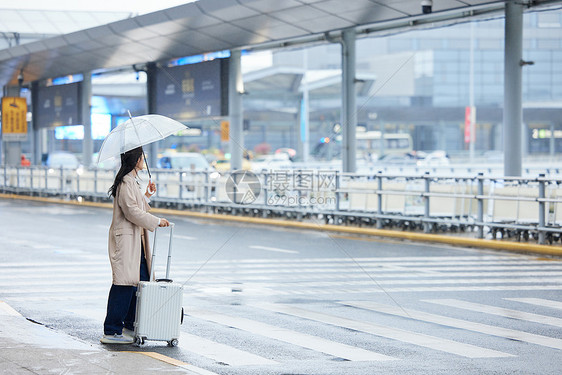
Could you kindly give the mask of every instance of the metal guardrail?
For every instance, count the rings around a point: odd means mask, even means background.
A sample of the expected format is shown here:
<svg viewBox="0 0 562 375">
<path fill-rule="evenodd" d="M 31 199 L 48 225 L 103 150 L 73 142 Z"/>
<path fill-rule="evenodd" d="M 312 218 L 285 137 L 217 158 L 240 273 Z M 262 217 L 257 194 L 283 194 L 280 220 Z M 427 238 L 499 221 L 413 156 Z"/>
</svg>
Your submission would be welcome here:
<svg viewBox="0 0 562 375">
<path fill-rule="evenodd" d="M 203 210 L 207 212 L 268 217 L 281 217 L 300 220 L 312 219 L 338 225 L 354 225 L 430 232 L 461 232 L 477 238 L 515 239 L 520 241 L 534 239 L 540 244 L 562 241 L 562 178 L 539 176 L 532 178 L 504 178 L 485 176 L 481 173 L 474 176 L 433 175 L 428 172 L 422 174 L 396 175 L 379 172 L 375 174 L 347 174 L 332 170 L 286 170 L 269 171 L 256 174 L 258 183 L 248 190 L 243 174 L 220 174 L 211 171 L 155 170 L 152 174 L 158 190 L 152 199 L 153 205 Z M 107 191 L 114 181 L 115 171 L 95 169 L 88 170 L 54 169 L 43 167 L 12 167 L 2 166 L 0 170 L 0 192 L 41 196 L 55 196 L 78 200 L 109 201 Z M 252 192 L 246 204 L 237 204 L 237 194 Z M 227 191 L 227 185 L 232 190 L 233 183 L 239 191 Z"/>
</svg>

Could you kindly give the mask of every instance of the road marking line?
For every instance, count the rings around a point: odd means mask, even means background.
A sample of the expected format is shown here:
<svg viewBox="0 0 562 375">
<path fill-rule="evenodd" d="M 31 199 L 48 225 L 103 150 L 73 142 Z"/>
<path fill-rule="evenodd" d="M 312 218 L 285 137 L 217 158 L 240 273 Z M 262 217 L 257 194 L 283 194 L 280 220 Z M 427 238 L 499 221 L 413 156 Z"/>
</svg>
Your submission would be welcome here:
<svg viewBox="0 0 562 375">
<path fill-rule="evenodd" d="M 264 365 L 275 365 L 280 363 L 224 344 L 216 342 L 194 335 L 182 332 L 181 337 L 182 341 L 187 343 L 187 347 L 185 349 L 196 354 L 233 366 Z"/>
<path fill-rule="evenodd" d="M 512 301 L 520 302 L 546 307 L 562 310 L 562 302 L 560 301 L 556 301 L 537 298 L 504 298 L 504 299 Z"/>
<path fill-rule="evenodd" d="M 281 275 L 275 276 L 265 271 L 261 274 L 244 276 L 236 274 L 236 278 L 225 274 L 214 276 L 212 274 L 206 275 L 199 272 L 192 280 L 200 282 L 244 282 L 267 281 L 278 280 L 283 283 L 302 281 L 329 280 L 372 280 L 370 276 L 378 280 L 389 279 L 400 279 L 423 280 L 429 276 L 433 279 L 448 278 L 455 281 L 455 277 L 509 277 L 507 280 L 526 277 L 543 278 L 547 279 L 553 277 L 558 278 L 562 276 L 562 272 L 553 271 L 539 272 L 532 271 L 528 272 L 459 273 L 449 274 L 435 274 L 430 275 L 407 273 L 379 273 L 375 275 L 369 275 L 362 272 L 351 272 L 329 273 L 325 274 L 320 272 L 303 275 L 299 274 L 288 277 Z M 18 273 L 18 279 L 24 278 L 27 280 L 38 279 L 42 281 L 47 277 L 51 280 L 57 280 L 68 281 L 70 278 L 75 279 L 87 279 L 88 283 L 104 281 L 111 278 L 111 273 L 110 268 L 105 268 L 95 272 L 78 272 L 64 273 L 60 272 L 55 275 L 45 275 L 53 270 L 50 268 L 43 270 L 39 269 L 29 270 L 29 273 Z M 10 280 L 9 276 L 17 274 L 2 271 L 2 275 L 7 278 L 0 282 L 0 285 L 22 285 L 16 280 Z M 155 271 L 163 271 L 165 268 L 158 266 Z M 183 272 L 187 272 L 192 271 L 178 267 Z"/>
<path fill-rule="evenodd" d="M 218 374 L 195 366 L 178 360 L 164 355 L 156 352 L 127 351 L 130 353 L 141 354 L 164 362 L 190 371 L 195 373 L 199 375 L 218 375 Z"/>
<path fill-rule="evenodd" d="M 298 251 L 282 249 L 278 248 L 262 246 L 258 245 L 252 245 L 254 246 L 249 246 L 249 248 L 254 249 L 270 251 L 274 252 L 287 253 L 292 254 L 296 254 L 300 253 Z"/>
<path fill-rule="evenodd" d="M 159 353 L 154 352 L 134 351 L 127 351 L 130 353 L 141 354 L 161 361 L 172 365 L 178 366 L 182 366 L 189 365 L 186 363 L 178 360 L 164 355 Z"/>
<path fill-rule="evenodd" d="M 0 317 L 1 315 L 8 316 L 13 316 L 22 317 L 22 315 L 17 311 L 10 306 L 10 305 L 3 301 L 0 301 Z"/>
<path fill-rule="evenodd" d="M 247 296 L 264 296 L 317 295 L 350 294 L 394 293 L 437 292 L 463 292 L 486 291 L 503 291 L 562 290 L 562 285 L 556 285 L 490 286 L 472 286 L 460 287 L 456 286 L 448 287 L 420 287 L 378 288 L 358 287 L 353 289 L 347 288 L 334 288 L 326 289 L 318 288 L 298 290 L 296 289 L 277 290 L 266 288 L 256 288 L 249 285 L 239 292 Z M 110 283 L 93 288 L 91 283 L 85 283 L 78 286 L 73 283 L 74 288 L 62 287 L 55 289 L 46 287 L 42 288 L 13 289 L 2 292 L 7 298 L 14 301 L 19 300 L 17 295 L 26 295 L 29 300 L 40 299 L 42 295 L 52 298 L 58 295 L 64 294 L 64 300 L 70 300 L 75 298 L 75 295 L 80 295 L 85 298 L 84 293 L 88 293 L 91 298 L 93 294 L 100 295 L 106 295 L 110 287 Z M 184 289 L 184 294 L 197 296 L 214 295 L 218 296 L 223 295 L 233 295 L 232 285 L 225 287 L 201 284 L 189 285 Z"/>
<path fill-rule="evenodd" d="M 436 271 L 441 271 L 433 268 L 418 270 L 414 268 L 391 269 L 379 267 L 350 267 L 346 269 L 336 268 L 332 267 L 328 268 L 304 268 L 291 267 L 287 268 L 255 269 L 236 269 L 236 275 L 250 275 L 267 273 L 268 274 L 283 274 L 308 273 L 316 274 L 321 273 L 329 274 L 334 273 L 339 274 L 344 273 L 358 273 L 362 274 L 369 272 L 376 274 L 387 272 L 407 271 L 413 274 L 428 276 L 436 275 L 435 273 L 425 274 L 427 270 Z M 520 267 L 514 266 L 513 268 L 507 267 L 500 267 L 489 270 L 492 271 L 508 271 L 511 269 L 520 271 L 527 270 L 531 271 L 533 270 L 542 271 L 551 269 L 555 271 L 562 271 L 562 267 L 549 268 L 548 266 L 542 267 Z M 200 271 L 197 275 L 225 275 L 225 270 L 218 269 L 211 270 L 208 268 Z M 442 271 L 464 271 L 468 270 L 481 271 L 486 271 L 486 266 L 480 267 L 472 267 L 448 269 Z M 231 270 L 236 267 L 225 267 L 226 271 Z M 448 277 L 456 274 L 449 273 Z M 182 268 L 177 265 L 176 268 Z"/>
<path fill-rule="evenodd" d="M 338 264 L 345 263 L 358 263 L 362 265 L 368 265 L 372 263 L 378 264 L 383 263 L 392 263 L 401 264 L 404 262 L 422 261 L 437 265 L 445 261 L 461 262 L 468 261 L 476 261 L 497 260 L 499 261 L 512 260 L 512 263 L 521 263 L 545 264 L 547 262 L 541 261 L 537 261 L 535 257 L 513 256 L 487 256 L 435 257 L 433 260 L 426 257 L 402 257 L 360 258 L 311 258 L 279 259 L 247 259 L 232 261 L 234 260 L 215 260 L 208 262 L 208 265 L 250 265 L 254 266 L 258 263 L 264 263 L 267 265 L 272 263 L 281 264 L 286 263 L 289 265 L 309 263 L 334 263 Z M 0 264 L 0 268 L 25 267 L 61 266 L 70 265 L 76 266 L 79 265 L 87 266 L 93 263 L 90 261 L 73 261 L 69 262 L 39 262 L 33 263 L 29 262 L 9 263 L 4 263 Z M 191 265 L 195 267 L 200 266 L 201 262 L 193 261 L 188 262 L 181 261 L 173 263 L 176 265 Z M 107 263 L 107 256 L 95 256 L 98 259 L 95 263 Z M 418 262 L 411 264 L 418 264 Z"/>
<path fill-rule="evenodd" d="M 187 240 L 197 240 L 197 238 L 196 237 L 181 235 L 174 235 L 174 238 L 182 239 Z"/>
<path fill-rule="evenodd" d="M 532 278 L 520 278 L 506 279 L 502 278 L 488 279 L 481 279 L 477 278 L 467 279 L 422 279 L 400 280 L 378 280 L 374 277 L 375 282 L 371 279 L 365 278 L 365 280 L 355 281 L 300 281 L 296 282 L 292 279 L 289 279 L 284 282 L 254 282 L 240 283 L 242 287 L 246 286 L 250 287 L 269 288 L 287 287 L 292 288 L 311 288 L 341 286 L 359 286 L 357 287 L 367 286 L 371 287 L 377 285 L 433 285 L 456 284 L 505 284 L 544 283 L 562 283 L 562 278 L 546 278 L 542 277 Z M 231 282 L 222 280 L 210 281 L 203 280 L 192 283 L 192 285 L 203 285 L 207 286 L 212 285 L 218 287 L 227 287 L 233 284 Z M 36 285 L 44 285 L 39 282 L 35 282 Z M 15 287 L 23 284 L 14 284 Z"/>
<path fill-rule="evenodd" d="M 197 274 L 197 281 L 202 282 L 243 282 L 266 281 L 271 281 L 278 280 L 283 283 L 292 282 L 324 280 L 336 280 L 340 279 L 347 280 L 372 280 L 367 274 L 352 274 L 344 273 L 323 275 L 320 271 L 319 273 L 307 275 L 293 275 L 289 278 L 282 276 L 278 276 L 262 275 L 239 277 L 228 279 L 228 275 L 224 277 L 217 277 L 201 275 Z M 378 280 L 381 279 L 404 279 L 421 280 L 426 277 L 437 278 L 472 277 L 524 277 L 528 276 L 533 277 L 558 277 L 562 276 L 562 272 L 532 272 L 504 272 L 484 273 L 472 272 L 468 273 L 438 274 L 426 275 L 407 273 L 395 273 L 371 275 Z M 25 277 L 34 277 L 31 275 Z"/>
<path fill-rule="evenodd" d="M 440 325 L 452 327 L 476 332 L 508 339 L 522 341 L 538 345 L 562 350 L 562 340 L 560 339 L 534 334 L 507 328 L 499 327 L 438 315 L 410 309 L 403 309 L 399 307 L 386 305 L 368 301 L 347 301 L 339 303 L 344 305 L 407 318 L 433 323 Z"/>
<path fill-rule="evenodd" d="M 476 303 L 455 299 L 431 299 L 422 301 L 440 305 L 484 313 L 508 318 L 521 320 L 559 327 L 562 327 L 562 319 L 558 318 L 526 312 L 500 307 L 492 306 Z"/>
<path fill-rule="evenodd" d="M 513 355 L 464 343 L 454 341 L 437 337 L 376 324 L 344 318 L 280 304 L 263 303 L 252 305 L 269 311 L 286 314 L 316 321 L 335 326 L 354 330 L 404 342 L 469 358 L 486 358 L 513 357 Z"/>
<path fill-rule="evenodd" d="M 185 313 L 190 316 L 235 328 L 255 334 L 327 354 L 352 361 L 377 361 L 396 360 L 396 358 L 391 357 L 378 353 L 314 336 L 244 318 L 231 316 L 209 311 L 187 309 L 189 310 Z"/>
</svg>

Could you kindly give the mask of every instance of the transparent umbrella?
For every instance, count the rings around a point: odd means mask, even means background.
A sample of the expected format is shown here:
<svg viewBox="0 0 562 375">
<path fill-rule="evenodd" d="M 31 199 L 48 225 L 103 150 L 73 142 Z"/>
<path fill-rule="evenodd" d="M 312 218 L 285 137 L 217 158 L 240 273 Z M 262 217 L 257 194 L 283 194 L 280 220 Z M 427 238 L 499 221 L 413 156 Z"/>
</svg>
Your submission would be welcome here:
<svg viewBox="0 0 562 375">
<path fill-rule="evenodd" d="M 109 159 L 119 157 L 121 154 L 136 148 L 165 138 L 187 128 L 186 126 L 177 121 L 165 116 L 153 114 L 133 117 L 122 123 L 112 130 L 105 139 L 100 149 L 97 162 L 99 163 Z M 150 177 L 150 171 L 147 164 L 148 173 Z"/>
</svg>

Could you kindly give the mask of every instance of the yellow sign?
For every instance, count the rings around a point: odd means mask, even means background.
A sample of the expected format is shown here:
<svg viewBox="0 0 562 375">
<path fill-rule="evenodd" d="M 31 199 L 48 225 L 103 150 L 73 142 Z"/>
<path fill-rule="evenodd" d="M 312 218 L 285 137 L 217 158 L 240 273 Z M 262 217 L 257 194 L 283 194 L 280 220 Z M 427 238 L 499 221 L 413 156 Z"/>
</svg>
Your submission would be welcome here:
<svg viewBox="0 0 562 375">
<path fill-rule="evenodd" d="M 25 98 L 17 97 L 2 97 L 2 139 L 5 141 L 16 141 L 25 140 L 27 137 L 27 103 Z"/>
<path fill-rule="evenodd" d="M 225 142 L 229 141 L 229 121 L 221 121 L 221 141 Z"/>
</svg>

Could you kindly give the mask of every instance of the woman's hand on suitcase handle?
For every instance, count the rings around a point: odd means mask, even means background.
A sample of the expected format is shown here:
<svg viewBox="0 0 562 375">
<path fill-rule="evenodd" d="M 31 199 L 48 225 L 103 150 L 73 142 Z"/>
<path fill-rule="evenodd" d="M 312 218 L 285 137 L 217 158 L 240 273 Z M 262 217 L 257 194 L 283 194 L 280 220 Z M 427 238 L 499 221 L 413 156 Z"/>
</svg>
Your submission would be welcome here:
<svg viewBox="0 0 562 375">
<path fill-rule="evenodd" d="M 160 222 L 158 226 L 161 227 L 167 227 L 171 224 L 170 223 L 167 219 L 164 218 L 160 218 Z"/>
</svg>

